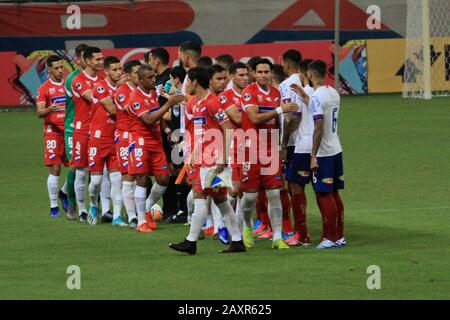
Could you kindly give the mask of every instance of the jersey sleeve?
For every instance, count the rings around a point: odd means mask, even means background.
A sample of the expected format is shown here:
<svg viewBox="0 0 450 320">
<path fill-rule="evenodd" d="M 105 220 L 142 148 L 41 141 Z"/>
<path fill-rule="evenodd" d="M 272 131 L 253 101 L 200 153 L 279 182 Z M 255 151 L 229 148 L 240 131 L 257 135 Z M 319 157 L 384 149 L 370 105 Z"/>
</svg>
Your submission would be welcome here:
<svg viewBox="0 0 450 320">
<path fill-rule="evenodd" d="M 92 96 L 100 102 L 105 99 L 109 97 L 109 94 L 105 87 L 101 84 L 97 84 L 99 85 L 95 85 L 92 92 Z"/>
<path fill-rule="evenodd" d="M 314 120 L 319 120 L 324 118 L 323 106 L 318 96 L 314 95 L 311 97 L 310 104 L 310 109 Z"/>
<path fill-rule="evenodd" d="M 258 106 L 257 95 L 250 91 L 245 91 L 243 94 L 243 106 L 244 110 L 251 105 Z"/>
<path fill-rule="evenodd" d="M 281 97 L 281 101 L 284 103 L 288 103 L 291 102 L 291 89 L 288 87 L 286 82 L 284 81 L 280 84 L 279 89 Z"/>
<path fill-rule="evenodd" d="M 47 100 L 47 98 L 46 89 L 44 85 L 41 85 L 38 89 L 37 94 L 35 99 L 36 105 L 37 103 L 46 102 Z"/>
<path fill-rule="evenodd" d="M 209 103 L 208 104 L 208 111 L 215 121 L 220 125 L 224 123 L 229 120 L 228 116 L 227 116 L 222 108 L 220 103 L 218 100 L 214 99 Z"/>
<path fill-rule="evenodd" d="M 117 92 L 114 96 L 115 103 L 116 107 L 120 110 L 125 110 L 125 109 L 127 105 L 127 99 L 124 93 L 122 92 Z"/>
<path fill-rule="evenodd" d="M 72 83 L 72 93 L 77 97 L 81 97 L 86 91 L 90 89 L 86 83 L 80 79 L 74 79 L 74 80 Z"/>
<path fill-rule="evenodd" d="M 234 105 L 234 103 L 233 99 L 229 97 L 224 93 L 222 93 L 219 97 L 219 101 L 221 105 L 221 108 L 226 112 L 230 107 Z M 236 107 L 238 107 L 237 105 Z"/>
<path fill-rule="evenodd" d="M 130 110 L 137 116 L 135 117 L 139 117 L 145 113 L 149 112 L 150 110 L 149 106 L 146 106 L 144 102 L 137 99 L 130 101 Z"/>
</svg>

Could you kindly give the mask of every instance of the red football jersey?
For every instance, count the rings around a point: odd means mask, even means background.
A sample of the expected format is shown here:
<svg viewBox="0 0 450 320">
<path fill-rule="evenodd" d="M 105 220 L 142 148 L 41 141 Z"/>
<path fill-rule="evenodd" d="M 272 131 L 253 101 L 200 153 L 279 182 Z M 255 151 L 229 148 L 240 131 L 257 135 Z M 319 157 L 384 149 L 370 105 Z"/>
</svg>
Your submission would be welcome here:
<svg viewBox="0 0 450 320">
<path fill-rule="evenodd" d="M 160 120 L 156 121 L 153 125 L 149 126 L 139 119 L 139 116 L 147 112 L 151 113 L 156 111 L 161 108 L 159 105 L 156 91 L 154 90 L 147 94 L 141 88 L 137 87 L 132 93 L 128 104 L 130 113 L 131 124 L 130 129 L 133 139 L 137 138 L 144 138 L 146 147 L 155 150 L 163 150 L 160 124 Z"/>
<path fill-rule="evenodd" d="M 219 100 L 221 104 L 221 108 L 226 112 L 228 108 L 229 108 L 234 105 L 240 113 L 241 111 L 242 113 L 242 102 L 241 95 L 238 93 L 232 88 L 230 88 L 219 95 Z M 231 121 L 232 124 L 235 129 L 239 127 L 236 124 Z"/>
<path fill-rule="evenodd" d="M 47 108 L 48 107 L 53 104 L 57 104 L 61 108 L 61 111 L 49 113 L 44 119 L 44 131 L 46 134 L 54 132 L 64 134 L 64 130 L 65 108 L 66 98 L 64 86 L 64 82 L 58 83 L 54 82 L 50 78 L 39 87 L 35 101 L 36 103 L 45 102 Z"/>
<path fill-rule="evenodd" d="M 92 142 L 109 143 L 113 143 L 114 139 L 115 121 L 114 117 L 110 115 L 101 103 L 104 100 L 109 97 L 114 102 L 114 97 L 117 87 L 110 84 L 106 78 L 94 85 L 92 92 L 91 117 L 90 132 L 90 138 Z"/>
<path fill-rule="evenodd" d="M 261 113 L 267 112 L 275 109 L 280 106 L 280 102 L 281 98 L 279 90 L 271 86 L 267 92 L 261 89 L 256 82 L 250 85 L 242 91 L 242 103 L 244 111 L 251 105 L 258 107 L 258 112 Z M 242 129 L 246 131 L 250 129 L 256 130 L 258 144 L 259 148 L 265 144 L 264 140 L 266 140 L 269 147 L 271 146 L 271 139 L 270 137 L 271 129 L 279 129 L 275 118 L 261 125 L 256 125 L 252 122 L 250 120 L 245 112 L 243 112 L 242 123 Z M 267 129 L 267 138 L 260 142 L 259 140 L 260 129 Z M 280 143 L 277 140 L 277 145 Z"/>
<path fill-rule="evenodd" d="M 220 125 L 229 120 L 222 108 L 218 98 L 214 93 L 209 93 L 203 100 L 199 101 L 197 97 L 192 98 L 193 121 L 195 148 L 195 165 L 204 165 L 209 166 L 214 165 L 215 161 L 221 154 L 223 145 L 222 140 L 217 140 L 224 137 Z M 198 161 L 201 156 L 202 162 Z"/>
<path fill-rule="evenodd" d="M 74 104 L 75 108 L 74 123 L 74 132 L 82 133 L 87 135 L 89 132 L 91 119 L 90 104 L 83 99 L 82 96 L 87 90 L 92 90 L 96 82 L 100 80 L 98 76 L 94 77 L 89 76 L 84 71 L 75 76 L 72 82 L 72 88 Z"/>
<path fill-rule="evenodd" d="M 134 89 L 129 83 L 125 83 L 117 89 L 115 96 L 116 108 L 116 130 L 124 131 L 128 131 L 130 127 L 131 122 L 129 114 L 128 105 L 130 98 L 131 94 Z"/>
<path fill-rule="evenodd" d="M 186 143 L 184 146 L 184 156 L 186 160 L 189 156 L 192 148 L 190 147 L 194 145 L 194 133 L 193 112 L 193 108 L 194 102 L 192 98 L 191 96 L 191 98 L 186 104 L 184 108 L 184 131 Z M 187 141 L 187 138 L 189 138 L 189 141 Z"/>
</svg>

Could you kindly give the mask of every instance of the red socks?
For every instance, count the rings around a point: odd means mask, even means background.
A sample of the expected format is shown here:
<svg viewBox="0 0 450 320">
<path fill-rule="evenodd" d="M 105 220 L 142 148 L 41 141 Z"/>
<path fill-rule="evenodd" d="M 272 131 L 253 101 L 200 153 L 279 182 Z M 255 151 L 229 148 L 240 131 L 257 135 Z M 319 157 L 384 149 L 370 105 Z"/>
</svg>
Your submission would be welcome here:
<svg viewBox="0 0 450 320">
<path fill-rule="evenodd" d="M 337 226 L 337 238 L 340 239 L 344 237 L 344 207 L 343 203 L 341 199 L 338 191 L 335 191 L 334 194 L 334 198 L 338 209 Z"/>
<path fill-rule="evenodd" d="M 292 226 L 290 218 L 291 204 L 288 191 L 286 190 L 280 190 L 280 195 L 282 207 L 283 216 L 282 221 L 283 229 L 282 227 L 283 233 L 287 234 L 292 233 Z"/>
<path fill-rule="evenodd" d="M 267 197 L 265 191 L 259 191 L 256 206 L 257 215 L 259 216 L 258 219 L 260 219 L 261 223 L 265 225 L 270 225 L 270 220 L 268 216 L 267 208 L 268 202 Z"/>
<path fill-rule="evenodd" d="M 337 228 L 338 222 L 338 207 L 335 200 L 334 193 L 330 192 L 331 193 L 316 193 L 317 201 L 321 212 L 322 218 L 323 228 L 322 237 L 334 242 L 338 240 L 338 226 Z"/>
<path fill-rule="evenodd" d="M 306 196 L 303 192 L 302 194 L 293 194 L 292 197 L 291 202 L 294 215 L 294 219 L 295 231 L 299 232 L 299 237 L 300 241 L 305 242 L 309 242 L 309 236 L 307 228 L 306 217 L 306 205 L 307 203 Z"/>
</svg>

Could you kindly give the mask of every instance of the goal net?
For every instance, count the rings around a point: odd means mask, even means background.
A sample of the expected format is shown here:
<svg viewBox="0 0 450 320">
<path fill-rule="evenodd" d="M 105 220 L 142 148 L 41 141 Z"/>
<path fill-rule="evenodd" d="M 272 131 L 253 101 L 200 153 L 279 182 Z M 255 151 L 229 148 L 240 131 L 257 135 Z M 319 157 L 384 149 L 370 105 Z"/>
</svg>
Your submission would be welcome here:
<svg viewBox="0 0 450 320">
<path fill-rule="evenodd" d="M 405 45 L 406 50 L 405 55 L 405 61 L 403 79 L 403 97 L 427 99 L 438 96 L 450 96 L 450 0 L 407 0 L 407 23 Z"/>
</svg>

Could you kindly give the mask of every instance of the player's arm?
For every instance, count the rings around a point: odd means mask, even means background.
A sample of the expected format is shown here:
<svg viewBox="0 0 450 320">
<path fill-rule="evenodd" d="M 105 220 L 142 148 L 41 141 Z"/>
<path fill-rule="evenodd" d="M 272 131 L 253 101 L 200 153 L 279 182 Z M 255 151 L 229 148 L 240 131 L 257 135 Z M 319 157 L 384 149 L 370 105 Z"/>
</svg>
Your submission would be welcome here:
<svg viewBox="0 0 450 320">
<path fill-rule="evenodd" d="M 100 101 L 100 102 L 103 107 L 110 115 L 114 116 L 116 115 L 116 111 L 114 103 L 111 97 L 109 96 Z"/>
<path fill-rule="evenodd" d="M 51 106 L 46 107 L 46 102 L 38 102 L 37 105 L 37 115 L 39 118 L 43 118 L 47 116 L 48 114 L 52 112 L 56 112 L 60 110 L 60 108 L 58 105 L 54 104 L 50 105 Z"/>
<path fill-rule="evenodd" d="M 232 105 L 226 109 L 225 112 L 227 116 L 228 116 L 233 123 L 240 127 L 242 123 L 242 116 L 241 111 L 240 113 L 235 105 Z"/>
<path fill-rule="evenodd" d="M 184 100 L 184 96 L 182 95 L 173 95 L 175 96 L 171 96 L 168 100 L 161 108 L 154 112 L 145 112 L 138 116 L 138 118 L 146 124 L 148 125 L 152 125 L 163 117 L 164 114 L 174 105 L 179 103 Z"/>
<path fill-rule="evenodd" d="M 233 127 L 230 121 L 226 120 L 220 124 L 220 127 L 223 133 L 223 151 L 222 158 L 217 162 L 221 165 L 217 167 L 217 172 L 221 173 L 225 167 L 226 163 L 226 159 L 228 159 L 228 151 L 230 150 L 234 135 L 233 131 Z"/>
<path fill-rule="evenodd" d="M 311 157 L 311 169 L 315 171 L 318 167 L 317 158 L 317 154 L 322 140 L 324 128 L 324 113 L 320 102 L 316 97 L 312 97 L 311 102 L 310 108 L 311 106 L 313 113 L 314 124 L 313 143 Z"/>
<path fill-rule="evenodd" d="M 255 105 L 249 105 L 245 107 L 245 111 L 250 121 L 256 125 L 260 125 L 278 117 L 279 114 L 284 113 L 291 112 L 297 110 L 298 106 L 294 103 L 288 103 L 267 112 L 259 113 L 259 108 Z"/>
<path fill-rule="evenodd" d="M 81 96 L 84 100 L 90 104 L 92 103 L 92 91 L 93 90 L 89 89 L 85 91 L 81 94 Z"/>
</svg>

